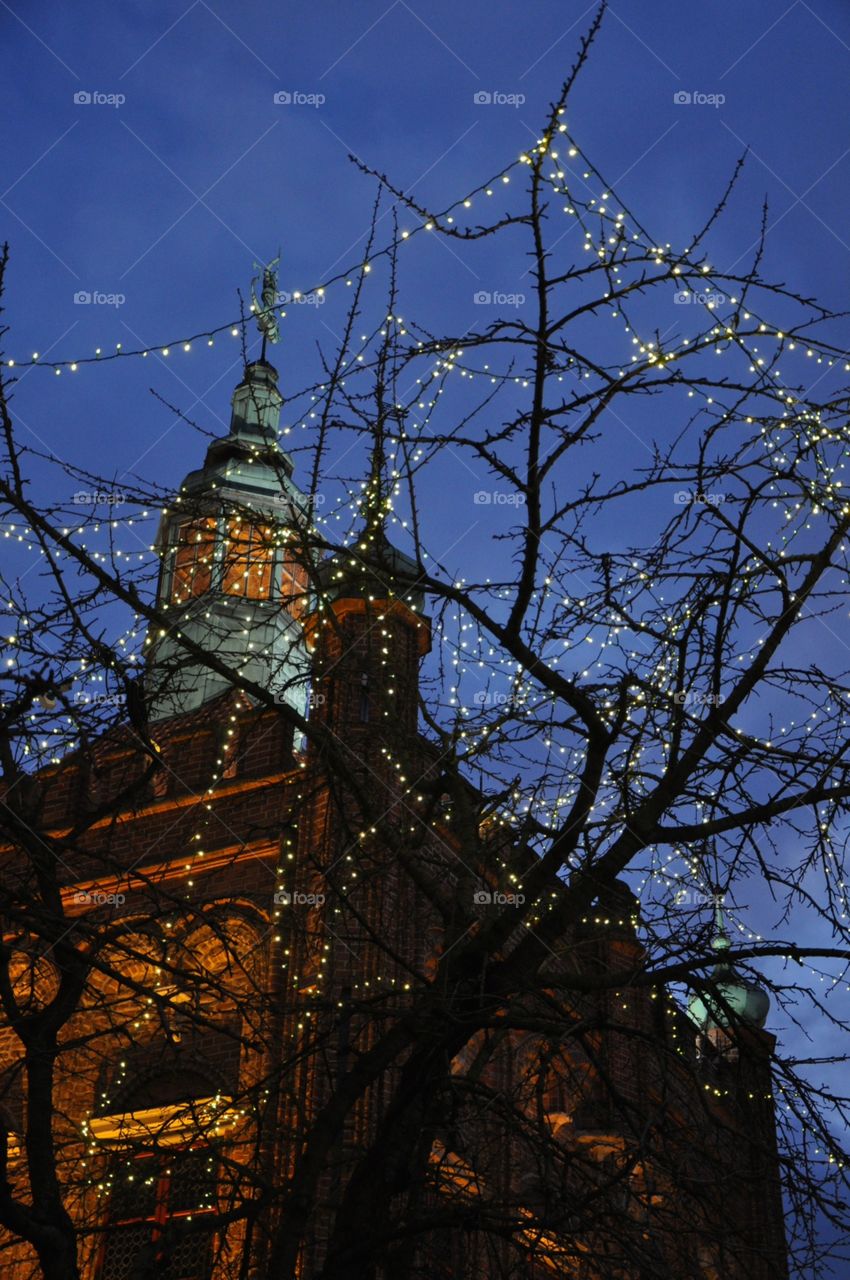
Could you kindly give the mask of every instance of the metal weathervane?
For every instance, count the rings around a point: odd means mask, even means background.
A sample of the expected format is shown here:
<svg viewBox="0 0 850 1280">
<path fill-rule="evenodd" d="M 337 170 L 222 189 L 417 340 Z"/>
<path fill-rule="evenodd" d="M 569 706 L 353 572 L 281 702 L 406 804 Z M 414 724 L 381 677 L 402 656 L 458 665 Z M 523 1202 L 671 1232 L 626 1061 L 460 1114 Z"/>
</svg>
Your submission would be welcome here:
<svg viewBox="0 0 850 1280">
<path fill-rule="evenodd" d="M 263 338 L 262 354 L 264 358 L 266 342 L 278 343 L 280 339 L 276 308 L 279 299 L 278 282 L 278 266 L 280 259 L 280 252 L 277 257 L 265 265 L 255 262 L 254 266 L 262 275 L 253 277 L 251 288 L 252 306 L 259 331 Z M 260 296 L 258 300 L 256 289 L 260 279 L 262 280 Z"/>
</svg>

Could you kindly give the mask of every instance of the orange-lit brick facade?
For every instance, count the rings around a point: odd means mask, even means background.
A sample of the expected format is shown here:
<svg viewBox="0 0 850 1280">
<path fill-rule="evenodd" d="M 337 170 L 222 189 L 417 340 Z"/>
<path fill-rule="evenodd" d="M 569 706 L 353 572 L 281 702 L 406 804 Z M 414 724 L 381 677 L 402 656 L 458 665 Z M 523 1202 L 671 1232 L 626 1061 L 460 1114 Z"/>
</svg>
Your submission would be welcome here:
<svg viewBox="0 0 850 1280">
<path fill-rule="evenodd" d="M 457 941 L 433 907 L 432 884 L 457 895 L 492 881 L 501 836 L 476 832 L 476 865 L 469 865 L 472 843 L 404 796 L 411 773 L 423 786 L 438 773 L 433 749 L 417 736 L 419 665 L 430 644 L 429 621 L 402 601 L 360 592 L 344 580 L 305 625 L 312 660 L 312 718 L 327 734 L 298 754 L 285 717 L 233 690 L 151 726 L 160 764 L 131 803 L 110 808 L 110 801 L 150 763 L 130 726 L 40 779 L 43 827 L 55 834 L 70 831 L 101 805 L 106 812 L 83 834 L 63 891 L 68 917 L 89 921 L 100 952 L 78 1011 L 63 1029 L 55 1101 L 58 1163 L 69 1212 L 79 1225 L 82 1280 L 263 1280 L 319 1277 L 339 1226 L 349 1180 L 387 1179 L 389 1203 L 405 1192 L 404 1170 L 388 1169 L 386 1121 L 416 1057 L 402 1052 L 346 1107 L 344 1122 L 324 1151 L 300 1245 L 294 1255 L 277 1231 L 280 1206 L 312 1130 L 345 1079 L 410 1007 L 410 988 L 439 992 L 440 959 Z M 481 1079 L 507 1104 L 478 1109 L 472 1092 L 442 1118 L 424 1159 L 433 1171 L 420 1209 L 435 1225 L 373 1272 L 375 1279 L 494 1280 L 544 1277 L 780 1280 L 787 1275 L 768 1058 L 772 1037 L 756 1028 L 698 1038 L 692 1023 L 661 992 L 628 982 L 643 967 L 634 900 L 626 887 L 615 882 L 545 967 L 539 987 L 515 997 L 516 1024 L 504 1035 L 496 1023 L 456 1041 L 448 1076 L 475 1080 L 481 1044 L 498 1035 Z M 27 1193 L 18 1135 L 26 1131 L 27 1100 L 16 1033 L 0 1030 L 0 1062 L 14 1186 Z M 533 1029 L 549 1016 L 558 978 L 617 974 L 625 980 L 574 997 L 558 1040 Z M 3 1252 L 3 1274 L 21 1280 L 33 1274 L 32 1252 L 12 1243 Z M 23 899 L 31 871 L 7 856 L 5 874 Z M 362 795 L 389 838 L 377 843 L 363 817 Z M 46 991 L 56 979 L 48 960 L 35 976 Z M 487 1230 L 493 1205 L 512 1226 Z M 441 1202 L 456 1206 L 457 1221 L 442 1221 Z M 568 1156 L 546 1164 L 549 1143 Z"/>
</svg>

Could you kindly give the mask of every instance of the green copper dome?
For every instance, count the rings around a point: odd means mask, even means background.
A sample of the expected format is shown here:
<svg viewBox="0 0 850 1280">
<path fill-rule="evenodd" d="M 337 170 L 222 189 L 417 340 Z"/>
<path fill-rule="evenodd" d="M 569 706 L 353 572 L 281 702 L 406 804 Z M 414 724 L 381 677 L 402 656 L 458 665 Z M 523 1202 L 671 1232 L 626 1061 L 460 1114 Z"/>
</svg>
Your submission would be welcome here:
<svg viewBox="0 0 850 1280">
<path fill-rule="evenodd" d="M 731 946 L 719 909 L 717 934 L 712 942 L 712 948 L 718 955 L 718 963 L 711 972 L 711 980 L 717 991 L 694 992 L 688 1003 L 688 1012 L 693 1021 L 704 1031 L 728 1027 L 738 1022 L 761 1029 L 765 1024 L 770 1006 L 770 1000 L 767 991 L 759 985 L 738 974 L 725 957 Z"/>
</svg>

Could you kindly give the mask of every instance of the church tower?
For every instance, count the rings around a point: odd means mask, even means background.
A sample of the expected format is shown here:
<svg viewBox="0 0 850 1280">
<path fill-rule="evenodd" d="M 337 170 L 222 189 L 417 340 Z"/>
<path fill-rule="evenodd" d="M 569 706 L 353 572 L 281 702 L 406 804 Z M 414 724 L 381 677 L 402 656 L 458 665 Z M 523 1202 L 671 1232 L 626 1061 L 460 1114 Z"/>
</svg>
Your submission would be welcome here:
<svg viewBox="0 0 850 1280">
<path fill-rule="evenodd" d="M 737 1222 L 742 1244 L 744 1267 L 748 1280 L 788 1280 L 788 1261 L 778 1149 L 775 1101 L 771 1062 L 776 1039 L 765 1027 L 770 1007 L 769 993 L 759 984 L 739 973 L 729 959 L 731 944 L 721 907 L 717 906 L 712 947 L 717 957 L 706 990 L 693 993 L 687 1010 L 696 1027 L 707 1085 L 730 1100 L 729 1113 L 733 1119 L 724 1121 L 727 1139 L 733 1145 L 725 1163 L 727 1201 L 720 1200 L 722 1216 Z"/>
<path fill-rule="evenodd" d="M 180 643 L 180 636 L 270 692 L 277 701 L 304 711 L 309 669 L 300 620 L 306 608 L 307 575 L 298 553 L 299 533 L 309 523 L 308 502 L 292 480 L 293 462 L 277 441 L 281 398 L 274 366 L 263 359 L 248 364 L 233 396 L 230 433 L 211 442 L 203 466 L 187 475 L 176 498 L 164 515 L 156 542 L 161 562 L 156 606 L 172 625 L 148 636 L 147 690 L 152 721 L 198 709 L 229 687 L 226 676 L 208 668 Z"/>
</svg>

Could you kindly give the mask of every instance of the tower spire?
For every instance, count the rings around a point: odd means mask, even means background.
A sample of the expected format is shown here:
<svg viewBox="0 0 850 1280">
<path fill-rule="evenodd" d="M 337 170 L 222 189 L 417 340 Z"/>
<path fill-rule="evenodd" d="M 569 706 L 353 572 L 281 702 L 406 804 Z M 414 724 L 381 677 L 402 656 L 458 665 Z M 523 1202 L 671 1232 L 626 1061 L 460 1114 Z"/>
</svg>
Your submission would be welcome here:
<svg viewBox="0 0 850 1280">
<path fill-rule="evenodd" d="M 293 460 L 279 447 L 278 432 L 282 401 L 275 368 L 263 359 L 248 364 L 233 394 L 229 433 L 211 441 L 202 467 L 188 474 L 162 520 L 157 545 L 162 559 L 157 601 L 160 612 L 173 620 L 170 629 L 148 637 L 147 683 L 151 719 L 161 719 L 196 709 L 229 688 L 227 678 L 187 655 L 182 636 L 227 662 L 233 671 L 270 691 L 277 701 L 304 710 L 309 666 L 300 619 L 306 606 L 307 580 L 298 551 L 309 503 L 292 480 Z"/>
<path fill-rule="evenodd" d="M 374 425 L 373 440 L 370 455 L 370 467 L 363 504 L 363 533 L 360 540 L 367 543 L 376 542 L 382 544 L 387 541 L 386 526 L 387 516 L 390 509 L 390 499 L 386 490 L 385 467 L 385 415 L 382 409 Z"/>
<path fill-rule="evenodd" d="M 715 895 L 714 930 L 714 937 L 711 944 L 714 951 L 727 951 L 732 947 L 728 932 L 720 895 L 718 891 Z"/>
<path fill-rule="evenodd" d="M 710 980 L 713 989 L 703 993 L 695 992 L 687 1005 L 690 1016 L 704 1032 L 720 1029 L 728 1030 L 737 1021 L 761 1029 L 765 1024 L 770 1005 L 769 995 L 763 987 L 739 974 L 728 958 L 731 942 L 722 905 L 717 894 L 715 904 L 713 937 L 710 946 L 717 956 L 717 962 L 711 971 Z"/>
</svg>

